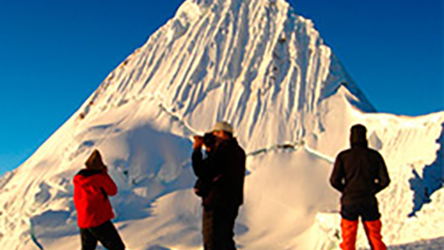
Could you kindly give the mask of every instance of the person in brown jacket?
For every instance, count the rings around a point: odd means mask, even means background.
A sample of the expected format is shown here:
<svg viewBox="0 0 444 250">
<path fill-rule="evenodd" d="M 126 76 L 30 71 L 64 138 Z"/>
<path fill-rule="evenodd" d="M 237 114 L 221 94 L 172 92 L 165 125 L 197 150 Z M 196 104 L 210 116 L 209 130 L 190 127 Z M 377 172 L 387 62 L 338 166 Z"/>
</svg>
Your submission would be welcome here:
<svg viewBox="0 0 444 250">
<path fill-rule="evenodd" d="M 368 240 L 373 250 L 386 250 L 386 246 L 382 240 L 381 231 L 382 224 L 380 218 L 381 216 L 378 207 L 378 202 L 375 195 L 384 189 L 389 185 L 390 181 L 386 165 L 382 156 L 376 151 L 369 148 L 366 136 L 367 131 L 365 126 L 359 124 L 352 126 L 350 138 L 351 148 L 340 153 L 335 160 L 334 167 L 330 180 L 331 185 L 340 192 L 342 193 L 341 202 L 341 218 L 342 242 L 339 247 L 344 250 L 355 250 L 355 245 L 358 227 L 358 221 L 361 217 Z"/>
<path fill-rule="evenodd" d="M 233 136 L 233 128 L 228 122 L 217 122 L 209 135 L 212 135 L 213 140 L 205 140 L 207 136 L 203 137 L 196 136 L 193 148 L 192 161 L 193 171 L 198 178 L 200 183 L 205 183 L 207 184 L 195 187 L 198 195 L 202 197 L 203 212 L 202 227 L 203 241 L 205 250 L 236 250 L 236 245 L 234 239 L 234 229 L 235 221 L 238 215 L 239 207 L 243 204 L 246 157 L 244 150 L 240 147 L 237 141 Z M 208 156 L 204 158 L 202 152 L 203 145 L 207 150 Z M 206 141 L 213 141 L 211 144 Z"/>
</svg>

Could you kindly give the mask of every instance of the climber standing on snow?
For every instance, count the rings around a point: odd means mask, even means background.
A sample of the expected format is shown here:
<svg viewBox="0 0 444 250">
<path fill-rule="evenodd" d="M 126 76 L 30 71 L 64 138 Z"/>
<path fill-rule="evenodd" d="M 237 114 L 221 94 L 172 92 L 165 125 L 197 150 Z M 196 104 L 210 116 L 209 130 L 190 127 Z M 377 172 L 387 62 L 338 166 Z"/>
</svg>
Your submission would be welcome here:
<svg viewBox="0 0 444 250">
<path fill-rule="evenodd" d="M 111 220 L 114 216 L 108 196 L 113 196 L 117 194 L 117 186 L 108 174 L 107 169 L 98 150 L 94 150 L 86 162 L 86 168 L 81 170 L 74 178 L 74 202 L 77 213 L 77 222 L 80 230 L 82 250 L 93 250 L 96 248 L 98 241 L 105 247 L 110 250 L 124 250 L 125 246 Z"/>
<path fill-rule="evenodd" d="M 238 215 L 239 208 L 243 203 L 246 156 L 244 151 L 233 136 L 233 128 L 228 122 L 217 122 L 211 132 L 202 137 L 196 136 L 193 147 L 192 162 L 193 169 L 195 174 L 198 178 L 195 189 L 197 194 L 202 197 L 203 213 L 202 229 L 204 248 L 206 250 L 235 250 L 234 233 L 235 220 Z M 203 158 L 202 149 L 204 145 L 207 150 L 207 157 Z"/>
<path fill-rule="evenodd" d="M 342 193 L 341 202 L 341 219 L 342 240 L 340 247 L 344 250 L 355 250 L 355 245 L 358 227 L 358 219 L 361 217 L 368 240 L 373 250 L 386 250 L 386 247 L 382 240 L 381 231 L 382 223 L 381 223 L 377 200 L 375 195 L 389 185 L 390 180 L 386 166 L 383 157 L 376 151 L 368 148 L 368 143 L 366 137 L 366 127 L 360 124 L 352 126 L 350 138 L 351 148 L 342 152 L 337 156 L 331 176 L 330 182 L 333 187 Z"/>
</svg>

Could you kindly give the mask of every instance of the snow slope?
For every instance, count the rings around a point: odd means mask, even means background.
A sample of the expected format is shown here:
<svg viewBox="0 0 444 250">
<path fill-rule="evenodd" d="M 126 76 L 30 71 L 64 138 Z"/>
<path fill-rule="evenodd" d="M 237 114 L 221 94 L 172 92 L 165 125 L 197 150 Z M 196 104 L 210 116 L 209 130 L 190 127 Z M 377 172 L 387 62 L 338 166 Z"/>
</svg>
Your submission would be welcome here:
<svg viewBox="0 0 444 250">
<path fill-rule="evenodd" d="M 201 249 L 199 200 L 191 191 L 195 179 L 190 168 L 191 135 L 206 132 L 218 119 L 233 122 L 240 144 L 250 153 L 247 160 L 246 199 L 236 226 L 237 240 L 240 249 L 262 250 L 331 249 L 338 243 L 339 221 L 338 210 L 339 194 L 327 185 L 333 159 L 338 152 L 347 147 L 349 126 L 359 122 L 368 126 L 370 145 L 381 152 L 386 160 L 392 180 L 391 186 L 379 196 L 383 215 L 385 240 L 396 249 L 432 249 L 442 241 L 444 229 L 439 220 L 444 217 L 442 179 L 442 152 L 444 112 L 418 117 L 405 117 L 377 113 L 327 45 L 323 41 L 311 21 L 296 15 L 285 0 L 187 0 L 179 9 L 174 17 L 150 37 L 145 45 L 138 49 L 116 68 L 73 116 L 58 130 L 19 168 L 5 175 L 0 181 L 0 243 L 4 249 L 37 249 L 30 237 L 31 222 L 38 240 L 46 249 L 79 249 L 79 238 L 76 225 L 76 215 L 72 200 L 73 189 L 71 180 L 94 148 L 101 149 L 110 173 L 119 186 L 119 194 L 111 200 L 117 216 L 115 221 L 129 249 L 171 249 L 182 250 Z M 366 247 L 365 239 L 360 231 L 359 246 Z"/>
</svg>

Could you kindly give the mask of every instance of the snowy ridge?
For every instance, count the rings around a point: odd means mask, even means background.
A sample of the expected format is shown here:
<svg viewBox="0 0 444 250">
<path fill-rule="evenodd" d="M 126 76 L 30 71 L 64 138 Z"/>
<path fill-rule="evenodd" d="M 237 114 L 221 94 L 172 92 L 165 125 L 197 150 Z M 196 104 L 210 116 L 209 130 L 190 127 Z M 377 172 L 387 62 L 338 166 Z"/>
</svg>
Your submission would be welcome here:
<svg viewBox="0 0 444 250">
<path fill-rule="evenodd" d="M 360 108 L 371 111 L 372 107 L 351 80 L 313 27 L 312 22 L 292 13 L 288 4 L 283 1 L 272 2 L 264 1 L 214 1 L 211 5 L 207 2 L 186 1 L 175 17 L 151 37 L 146 44 L 123 62 L 105 81 L 83 110 L 86 116 L 94 106 L 96 112 L 103 112 L 108 107 L 124 105 L 132 100 L 139 100 L 149 96 L 154 96 L 167 108 L 176 112 L 188 123 L 200 130 L 205 130 L 214 120 L 225 119 L 233 121 L 236 127 L 248 127 L 250 130 L 240 131 L 238 136 L 244 141 L 248 138 L 264 138 L 256 148 L 282 140 L 292 131 L 293 135 L 286 140 L 298 141 L 307 133 L 306 129 L 320 125 L 315 125 L 318 104 L 325 98 L 334 94 L 342 83 L 346 83 L 349 90 L 355 96 L 360 96 L 355 101 Z M 254 127 L 265 121 L 275 121 L 275 128 L 292 121 L 278 132 L 263 137 L 258 135 L 266 128 Z M 178 31 L 182 36 L 175 36 L 174 41 L 169 34 Z M 201 118 L 208 114 L 214 114 L 211 120 Z M 183 27 L 179 32 L 177 27 Z"/>
<path fill-rule="evenodd" d="M 115 221 L 129 249 L 146 250 L 162 249 L 173 250 L 201 250 L 200 222 L 201 210 L 198 199 L 191 190 L 195 180 L 189 162 L 193 135 L 205 132 L 218 120 L 227 120 L 233 123 L 239 143 L 250 153 L 247 162 L 246 199 L 235 228 L 240 250 L 331 250 L 338 241 L 339 218 L 338 211 L 339 195 L 328 184 L 333 159 L 340 150 L 348 147 L 348 129 L 357 122 L 367 125 L 371 147 L 378 149 L 386 159 L 393 182 L 380 196 L 385 238 L 394 249 L 413 249 L 418 244 L 426 249 L 439 243 L 444 231 L 438 220 L 444 216 L 442 189 L 442 143 L 444 112 L 418 117 L 405 117 L 377 113 L 350 77 L 329 47 L 325 45 L 311 21 L 296 15 L 285 0 L 187 0 L 178 10 L 174 17 L 150 37 L 145 45 L 138 49 L 118 66 L 73 116 L 42 145 L 22 166 L 0 179 L 0 244 L 6 249 L 32 250 L 36 247 L 32 241 L 29 220 L 34 225 L 35 235 L 45 249 L 78 249 L 79 239 L 72 197 L 73 189 L 71 181 L 94 147 L 101 150 L 111 175 L 118 185 L 120 193 L 111 200 L 117 216 Z M 367 247 L 367 242 L 360 231 L 359 247 Z"/>
</svg>

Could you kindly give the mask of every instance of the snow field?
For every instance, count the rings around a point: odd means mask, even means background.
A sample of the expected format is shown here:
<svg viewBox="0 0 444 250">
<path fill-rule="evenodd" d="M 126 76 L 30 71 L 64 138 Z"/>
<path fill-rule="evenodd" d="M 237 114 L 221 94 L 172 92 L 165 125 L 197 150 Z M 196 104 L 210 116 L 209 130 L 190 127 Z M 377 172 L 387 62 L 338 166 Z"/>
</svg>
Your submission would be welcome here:
<svg viewBox="0 0 444 250">
<path fill-rule="evenodd" d="M 247 161 L 246 198 L 236 225 L 236 237 L 240 249 L 262 250 L 331 250 L 339 243 L 339 195 L 327 184 L 333 160 L 339 151 L 348 147 L 349 127 L 357 122 L 367 126 L 370 146 L 380 151 L 386 160 L 392 180 L 390 187 L 379 195 L 384 237 L 392 249 L 438 249 L 444 235 L 441 220 L 444 215 L 442 193 L 442 142 L 444 112 L 418 117 L 406 117 L 377 113 L 347 73 L 329 47 L 324 44 L 312 21 L 296 15 L 284 0 L 187 0 L 174 17 L 162 27 L 110 74 L 78 111 L 57 131 L 22 166 L 0 179 L 0 244 L 6 249 L 37 249 L 30 237 L 30 221 L 34 223 L 37 239 L 47 249 L 79 249 L 79 239 L 72 197 L 73 189 L 71 181 L 93 149 L 100 148 L 111 175 L 118 185 L 120 193 L 111 200 L 117 216 L 115 221 L 128 248 L 132 250 L 201 250 L 200 222 L 201 212 L 199 200 L 191 191 L 195 179 L 190 168 L 191 139 L 194 134 L 206 132 L 216 121 L 227 120 L 233 123 L 240 143 L 250 154 Z M 369 247 L 361 230 L 358 241 L 359 248 Z"/>
</svg>

